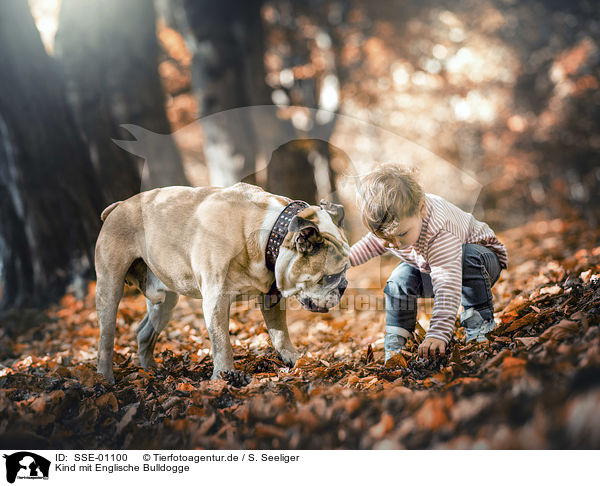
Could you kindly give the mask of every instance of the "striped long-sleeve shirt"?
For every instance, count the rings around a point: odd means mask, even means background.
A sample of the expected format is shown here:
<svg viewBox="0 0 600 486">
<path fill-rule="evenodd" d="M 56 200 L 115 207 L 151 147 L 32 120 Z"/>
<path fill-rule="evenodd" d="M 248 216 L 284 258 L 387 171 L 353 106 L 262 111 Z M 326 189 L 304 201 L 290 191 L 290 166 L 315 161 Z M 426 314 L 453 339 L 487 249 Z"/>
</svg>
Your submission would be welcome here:
<svg viewBox="0 0 600 486">
<path fill-rule="evenodd" d="M 427 336 L 441 339 L 447 343 L 450 341 L 461 300 L 462 276 L 462 245 L 468 243 L 480 244 L 490 249 L 497 255 L 502 268 L 507 268 L 507 253 L 505 248 L 488 225 L 475 219 L 471 214 L 463 211 L 439 196 L 425 194 L 426 212 L 419 237 L 415 245 L 402 250 L 385 247 L 383 241 L 376 237 L 373 233 L 369 233 L 351 247 L 350 262 L 352 266 L 360 265 L 372 258 L 388 251 L 424 273 L 430 273 L 434 294 L 433 312 Z"/>
</svg>

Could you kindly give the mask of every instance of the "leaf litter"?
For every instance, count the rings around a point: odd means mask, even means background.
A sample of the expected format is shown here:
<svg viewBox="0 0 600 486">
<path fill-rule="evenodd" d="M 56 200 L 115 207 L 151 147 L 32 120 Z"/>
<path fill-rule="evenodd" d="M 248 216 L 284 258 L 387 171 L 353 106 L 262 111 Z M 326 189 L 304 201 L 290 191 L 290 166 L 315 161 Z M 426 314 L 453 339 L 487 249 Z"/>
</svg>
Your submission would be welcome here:
<svg viewBox="0 0 600 486">
<path fill-rule="evenodd" d="M 458 327 L 445 356 L 427 360 L 415 356 L 424 331 L 417 332 L 404 351 L 383 365 L 383 314 L 380 308 L 343 305 L 322 316 L 293 308 L 288 314 L 291 336 L 303 354 L 294 368 L 287 368 L 272 349 L 259 310 L 247 302 L 233 306 L 230 330 L 237 373 L 211 382 L 212 357 L 199 301 L 181 299 L 172 322 L 156 344 L 157 371 L 141 370 L 136 353 L 135 329 L 145 310 L 144 298 L 128 289 L 118 312 L 114 363 L 116 384 L 111 386 L 94 370 L 98 335 L 93 282 L 85 300 L 66 295 L 58 305 L 45 312 L 23 311 L 5 314 L 0 331 L 0 445 L 6 448 L 208 448 L 320 449 L 325 448 L 600 448 L 600 237 L 582 223 L 553 220 L 510 230 L 502 235 L 511 255 L 510 265 L 494 288 L 497 328 L 488 335 L 490 342 L 464 344 L 464 331 Z M 375 262 L 360 268 L 360 276 L 378 282 L 380 269 Z M 397 261 L 383 259 L 383 273 L 391 271 Z M 344 299 L 356 298 L 362 291 L 350 288 Z M 382 289 L 369 289 L 380 297 Z"/>
</svg>

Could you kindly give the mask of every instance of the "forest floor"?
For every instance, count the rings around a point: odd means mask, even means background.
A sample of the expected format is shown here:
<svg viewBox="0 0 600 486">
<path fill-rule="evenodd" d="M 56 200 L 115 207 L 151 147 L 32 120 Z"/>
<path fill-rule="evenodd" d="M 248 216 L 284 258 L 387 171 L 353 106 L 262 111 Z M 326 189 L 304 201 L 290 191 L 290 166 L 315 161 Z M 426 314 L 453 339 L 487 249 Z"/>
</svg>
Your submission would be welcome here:
<svg viewBox="0 0 600 486">
<path fill-rule="evenodd" d="M 494 288 L 497 327 L 487 343 L 465 345 L 463 329 L 457 328 L 446 357 L 432 361 L 418 359 L 414 353 L 425 331 L 420 327 L 405 353 L 383 365 L 383 283 L 397 261 L 385 258 L 348 271 L 351 284 L 340 306 L 327 314 L 311 314 L 291 304 L 288 319 L 292 340 L 304 355 L 293 369 L 287 369 L 272 350 L 259 310 L 251 304 L 237 304 L 232 310 L 230 329 L 236 368 L 253 378 L 246 387 L 210 378 L 213 366 L 199 300 L 181 299 L 171 323 L 156 345 L 159 370 L 152 374 L 139 368 L 134 331 L 145 312 L 145 300 L 133 291 L 127 291 L 119 309 L 115 355 L 116 385 L 111 385 L 94 372 L 98 335 L 92 283 L 89 295 L 81 301 L 69 294 L 47 312 L 22 311 L 6 318 L 0 330 L 0 448 L 170 449 L 209 448 L 361 449 L 366 448 L 599 448 L 600 442 L 600 230 L 592 231 L 584 222 L 536 221 L 499 235 L 509 249 L 510 265 Z M 428 317 L 425 311 L 419 318 L 424 329 Z"/>
</svg>

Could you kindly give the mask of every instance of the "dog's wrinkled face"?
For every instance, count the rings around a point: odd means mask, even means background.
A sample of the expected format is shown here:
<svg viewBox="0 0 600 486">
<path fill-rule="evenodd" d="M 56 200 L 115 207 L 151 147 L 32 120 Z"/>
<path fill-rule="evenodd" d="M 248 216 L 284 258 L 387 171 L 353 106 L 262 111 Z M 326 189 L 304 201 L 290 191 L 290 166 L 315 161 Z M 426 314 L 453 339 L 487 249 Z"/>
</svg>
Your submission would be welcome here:
<svg viewBox="0 0 600 486">
<path fill-rule="evenodd" d="M 333 204 L 326 201 L 321 201 L 321 207 L 311 206 L 303 210 L 290 221 L 288 234 L 283 242 L 276 266 L 276 274 L 278 286 L 285 298 L 295 294 L 303 308 L 315 312 L 326 312 L 331 308 L 338 304 L 347 286 L 345 272 L 350 267 L 349 258 L 349 246 L 341 226 L 344 215 L 342 206 Z"/>
</svg>

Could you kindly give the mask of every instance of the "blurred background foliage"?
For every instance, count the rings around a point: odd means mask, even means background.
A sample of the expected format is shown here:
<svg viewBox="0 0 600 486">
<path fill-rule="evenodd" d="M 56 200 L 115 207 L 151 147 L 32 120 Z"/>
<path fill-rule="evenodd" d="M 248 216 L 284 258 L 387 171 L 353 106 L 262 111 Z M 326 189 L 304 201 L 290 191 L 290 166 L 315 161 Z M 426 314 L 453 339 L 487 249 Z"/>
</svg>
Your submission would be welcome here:
<svg viewBox="0 0 600 486">
<path fill-rule="evenodd" d="M 97 214 L 108 204 L 146 188 L 172 184 L 225 185 L 241 179 L 291 197 L 315 201 L 323 195 L 343 202 L 351 213 L 349 230 L 354 240 L 362 231 L 352 210 L 356 176 L 380 162 L 393 161 L 419 166 L 424 185 L 467 207 L 497 230 L 519 226 L 533 219 L 583 219 L 591 227 L 597 226 L 600 134 L 599 60 L 600 4 L 591 0 L 483 0 L 416 1 L 310 0 L 188 1 L 144 0 L 19 0 L 0 4 L 0 296 L 2 308 L 36 306 L 62 294 L 69 283 L 76 290 L 91 275 L 94 241 L 100 226 Z M 272 104 L 279 122 L 253 119 L 242 112 L 232 117 L 209 116 L 229 109 Z M 275 138 L 292 140 L 272 153 L 261 153 L 255 141 L 267 132 Z M 111 139 L 144 140 L 143 149 L 123 151 Z M 304 137 L 315 126 L 319 126 L 319 138 Z M 477 196 L 473 201 L 460 200 L 466 191 Z M 461 176 L 444 176 L 454 168 Z"/>
</svg>

